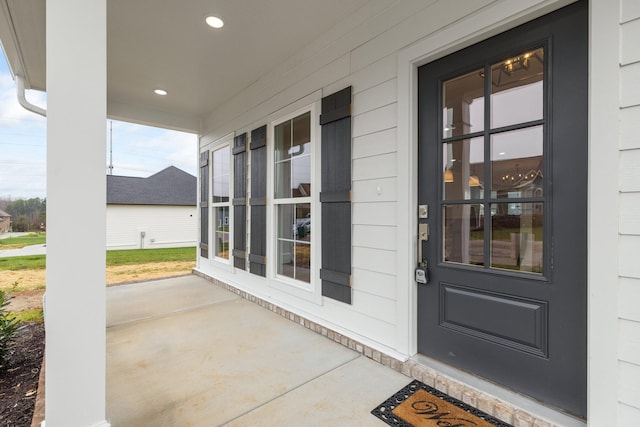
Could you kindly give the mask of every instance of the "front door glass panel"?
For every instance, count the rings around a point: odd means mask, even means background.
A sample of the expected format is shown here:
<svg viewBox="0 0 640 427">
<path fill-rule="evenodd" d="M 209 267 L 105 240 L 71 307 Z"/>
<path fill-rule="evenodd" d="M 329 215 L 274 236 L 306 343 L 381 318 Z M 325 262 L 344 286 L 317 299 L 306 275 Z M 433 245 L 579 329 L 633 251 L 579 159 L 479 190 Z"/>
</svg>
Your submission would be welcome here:
<svg viewBox="0 0 640 427">
<path fill-rule="evenodd" d="M 476 199 L 483 197 L 484 179 L 484 140 L 481 136 L 476 138 L 466 139 L 443 144 L 443 197 L 445 200 Z"/>
<path fill-rule="evenodd" d="M 443 127 L 442 134 L 443 138 L 448 138 L 478 132 L 484 130 L 484 73 L 481 68 L 470 73 L 456 77 L 445 82 L 443 86 Z"/>
<path fill-rule="evenodd" d="M 522 52 L 515 56 L 507 58 L 500 62 L 491 65 L 491 111 L 490 120 L 492 128 L 496 128 L 543 119 L 544 82 L 544 51 L 542 47 L 531 51 Z"/>
<path fill-rule="evenodd" d="M 440 177 L 442 221 L 441 240 L 441 262 L 528 273 L 539 275 L 544 273 L 544 231 L 543 222 L 545 203 L 545 142 L 546 122 L 544 104 L 546 83 L 545 78 L 544 47 L 519 52 L 498 62 L 485 63 L 483 67 L 446 80 L 441 83 L 442 129 L 441 133 L 442 161 Z M 491 79 L 486 81 L 484 75 L 490 75 Z"/>
<path fill-rule="evenodd" d="M 534 273 L 542 273 L 543 261 L 543 229 L 544 207 L 542 203 L 526 203 L 514 202 L 512 203 L 498 203 L 492 204 L 492 212 L 496 212 L 491 216 L 491 267 L 495 268 Z"/>
<path fill-rule="evenodd" d="M 543 152 L 544 138 L 542 125 L 491 135 L 492 179 L 492 190 L 497 198 L 510 197 L 541 197 L 543 193 L 543 165 L 544 161 Z"/>
</svg>

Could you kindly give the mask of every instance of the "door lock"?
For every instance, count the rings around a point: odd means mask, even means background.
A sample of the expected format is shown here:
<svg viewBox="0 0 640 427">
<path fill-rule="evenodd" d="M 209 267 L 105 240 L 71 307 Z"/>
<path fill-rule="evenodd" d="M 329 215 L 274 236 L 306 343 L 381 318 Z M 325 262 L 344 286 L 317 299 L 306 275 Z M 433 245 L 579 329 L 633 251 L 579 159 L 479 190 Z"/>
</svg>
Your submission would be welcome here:
<svg viewBox="0 0 640 427">
<path fill-rule="evenodd" d="M 415 281 L 419 284 L 427 284 L 429 279 L 426 264 L 423 266 L 418 266 L 415 270 Z"/>
</svg>

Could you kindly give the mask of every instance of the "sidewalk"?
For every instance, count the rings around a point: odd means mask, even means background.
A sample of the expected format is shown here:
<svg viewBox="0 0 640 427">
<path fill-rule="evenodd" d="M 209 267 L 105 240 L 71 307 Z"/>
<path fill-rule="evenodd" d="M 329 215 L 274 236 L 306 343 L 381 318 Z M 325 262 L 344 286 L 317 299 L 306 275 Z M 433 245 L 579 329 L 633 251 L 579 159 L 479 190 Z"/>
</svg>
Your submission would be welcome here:
<svg viewBox="0 0 640 427">
<path fill-rule="evenodd" d="M 386 425 L 369 413 L 373 408 L 411 381 L 411 379 L 328 339 L 196 276 L 176 278 L 107 288 L 107 417 L 113 426 L 255 426 L 382 426 Z"/>
<path fill-rule="evenodd" d="M 17 256 L 22 256 L 39 255 L 46 254 L 46 244 L 39 244 L 35 245 L 31 245 L 18 249 L 8 249 L 0 250 L 0 258 L 12 257 Z"/>
</svg>

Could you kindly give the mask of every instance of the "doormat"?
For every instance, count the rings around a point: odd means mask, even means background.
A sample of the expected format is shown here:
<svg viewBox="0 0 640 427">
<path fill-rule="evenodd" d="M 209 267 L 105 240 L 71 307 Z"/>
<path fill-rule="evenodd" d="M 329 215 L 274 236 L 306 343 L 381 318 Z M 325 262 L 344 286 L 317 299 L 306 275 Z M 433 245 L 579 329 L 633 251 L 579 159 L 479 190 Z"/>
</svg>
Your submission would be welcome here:
<svg viewBox="0 0 640 427">
<path fill-rule="evenodd" d="M 508 427 L 512 426 L 462 402 L 419 381 L 414 380 L 370 412 L 389 425 L 396 427 L 436 427 L 445 426 L 468 427 L 491 427 L 495 426 Z"/>
</svg>

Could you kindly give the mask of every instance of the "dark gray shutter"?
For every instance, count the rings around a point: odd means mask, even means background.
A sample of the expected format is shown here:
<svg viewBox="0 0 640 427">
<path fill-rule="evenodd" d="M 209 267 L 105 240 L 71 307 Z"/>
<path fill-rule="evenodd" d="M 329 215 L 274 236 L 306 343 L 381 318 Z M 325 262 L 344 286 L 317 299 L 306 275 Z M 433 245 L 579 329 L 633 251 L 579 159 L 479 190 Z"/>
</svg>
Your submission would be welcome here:
<svg viewBox="0 0 640 427">
<path fill-rule="evenodd" d="M 247 201 L 246 194 L 246 172 L 247 154 L 246 146 L 247 134 L 244 133 L 234 138 L 233 154 L 234 158 L 234 189 L 232 202 L 233 206 L 234 218 L 233 226 L 234 232 L 234 245 L 232 254 L 234 258 L 234 266 L 244 270 L 246 267 L 246 210 Z"/>
<path fill-rule="evenodd" d="M 322 216 L 321 228 L 322 248 L 322 264 L 320 274 L 322 281 L 322 295 L 350 304 L 352 299 L 351 286 L 351 86 L 322 99 L 320 122 L 322 129 L 321 154 L 322 158 L 321 178 L 321 191 L 320 196 Z"/>
<path fill-rule="evenodd" d="M 199 243 L 201 257 L 208 258 L 209 214 L 208 196 L 209 190 L 209 150 L 200 153 L 200 160 L 199 164 L 200 168 L 200 195 L 201 193 L 200 202 L 200 220 L 201 226 L 200 245 Z"/>
<path fill-rule="evenodd" d="M 267 162 L 267 154 L 266 139 L 267 127 L 265 125 L 252 131 L 250 148 L 251 152 L 251 197 L 250 201 L 251 209 L 251 241 L 249 258 L 250 272 L 262 276 L 266 276 L 266 200 Z"/>
</svg>

